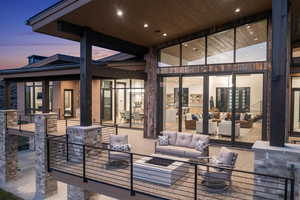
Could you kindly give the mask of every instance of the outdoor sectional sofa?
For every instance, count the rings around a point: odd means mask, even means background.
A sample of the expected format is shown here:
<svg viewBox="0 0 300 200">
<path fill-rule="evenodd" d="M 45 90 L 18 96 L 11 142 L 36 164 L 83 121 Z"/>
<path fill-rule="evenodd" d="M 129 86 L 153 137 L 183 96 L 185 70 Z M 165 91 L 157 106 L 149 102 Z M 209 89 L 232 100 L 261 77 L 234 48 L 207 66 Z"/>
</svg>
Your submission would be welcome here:
<svg viewBox="0 0 300 200">
<path fill-rule="evenodd" d="M 168 145 L 164 146 L 159 145 L 159 141 L 155 143 L 155 153 L 158 154 L 162 154 L 174 156 L 187 158 L 196 159 L 209 156 L 209 136 L 205 135 L 187 133 L 171 131 L 163 131 L 162 130 L 161 135 L 167 135 L 168 137 Z M 205 141 L 206 145 L 207 144 L 203 151 L 199 151 L 195 149 L 196 143 L 200 140 Z"/>
</svg>

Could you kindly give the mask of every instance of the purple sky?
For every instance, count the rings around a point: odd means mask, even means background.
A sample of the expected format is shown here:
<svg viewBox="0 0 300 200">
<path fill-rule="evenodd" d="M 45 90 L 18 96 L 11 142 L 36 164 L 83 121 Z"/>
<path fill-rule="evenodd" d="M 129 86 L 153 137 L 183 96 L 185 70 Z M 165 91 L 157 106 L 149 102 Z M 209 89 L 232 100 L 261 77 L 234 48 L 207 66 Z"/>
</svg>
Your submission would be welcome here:
<svg viewBox="0 0 300 200">
<path fill-rule="evenodd" d="M 0 15 L 0 65 L 0 69 L 7 68 L 12 68 L 27 65 L 27 57 L 34 54 L 45 56 L 50 56 L 57 53 L 76 56 L 79 56 L 79 43 L 57 38 L 50 36 L 33 32 L 29 26 L 25 25 L 25 21 L 35 14 L 59 1 L 60 0 L 1 0 Z M 95 59 L 110 55 L 115 52 L 98 48 L 93 48 L 93 58 Z"/>
</svg>

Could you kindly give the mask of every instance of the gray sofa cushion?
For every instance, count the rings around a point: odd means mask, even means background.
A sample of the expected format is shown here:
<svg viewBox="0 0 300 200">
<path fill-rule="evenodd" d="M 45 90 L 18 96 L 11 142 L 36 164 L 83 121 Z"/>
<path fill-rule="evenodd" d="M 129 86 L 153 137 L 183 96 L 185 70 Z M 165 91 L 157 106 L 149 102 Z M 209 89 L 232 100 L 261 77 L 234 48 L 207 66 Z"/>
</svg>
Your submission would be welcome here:
<svg viewBox="0 0 300 200">
<path fill-rule="evenodd" d="M 159 146 L 159 144 L 156 148 L 156 153 L 166 154 L 175 156 L 184 157 L 185 153 L 185 148 L 180 147 L 176 146 Z"/>
<path fill-rule="evenodd" d="M 226 147 L 222 147 L 220 150 L 220 154 L 219 152 L 217 159 L 219 163 L 220 162 L 222 164 L 228 165 L 232 165 L 234 154 L 235 153 L 231 151 L 227 148 Z"/>
<path fill-rule="evenodd" d="M 192 141 L 192 139 L 193 135 L 189 133 L 179 133 L 181 132 L 177 133 L 176 146 L 189 147 Z"/>
<path fill-rule="evenodd" d="M 204 157 L 203 152 L 198 151 L 195 149 L 185 148 L 184 151 L 185 149 L 184 157 L 191 158 L 203 157 L 203 155 Z"/>
<path fill-rule="evenodd" d="M 193 134 L 192 140 L 189 147 L 191 148 L 195 148 L 196 147 L 196 143 L 200 140 L 206 142 L 204 143 L 209 144 L 209 136 L 205 135 L 197 134 Z"/>
<path fill-rule="evenodd" d="M 168 136 L 169 144 L 170 145 L 176 145 L 177 133 L 178 132 L 172 131 L 162 131 L 161 134 L 165 136 Z"/>
</svg>

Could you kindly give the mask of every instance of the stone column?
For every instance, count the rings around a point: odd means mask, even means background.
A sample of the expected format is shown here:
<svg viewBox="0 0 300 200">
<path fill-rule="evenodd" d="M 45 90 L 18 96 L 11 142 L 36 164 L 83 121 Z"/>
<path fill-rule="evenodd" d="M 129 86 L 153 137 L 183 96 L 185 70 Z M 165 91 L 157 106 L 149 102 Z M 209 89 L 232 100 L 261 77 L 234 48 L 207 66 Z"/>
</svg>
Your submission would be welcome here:
<svg viewBox="0 0 300 200">
<path fill-rule="evenodd" d="M 7 128 L 8 127 L 13 127 L 17 126 L 17 114 L 16 110 L 0 110 L 0 183 L 3 184 L 7 182 L 16 178 L 17 172 L 17 162 L 18 140 L 18 136 L 14 135 L 8 135 Z"/>
<path fill-rule="evenodd" d="M 295 200 L 299 200 L 300 198 L 299 191 L 300 193 L 300 145 L 291 144 L 287 144 L 283 147 L 278 147 L 270 146 L 268 142 L 262 141 L 258 141 L 253 145 L 254 155 L 255 153 L 254 168 L 255 172 L 270 175 L 285 177 L 291 177 L 295 176 L 295 189 L 294 187 L 295 195 Z M 256 176 L 255 185 L 262 185 L 267 187 L 264 188 L 257 186 L 260 191 L 255 199 L 269 198 L 270 199 L 279 199 L 284 198 L 284 192 L 270 188 L 273 186 L 276 188 L 281 187 L 284 191 L 284 185 L 280 184 L 272 183 L 271 181 L 275 182 L 275 179 L 271 179 L 267 177 L 260 176 Z M 272 194 L 278 195 L 275 198 Z"/>
<path fill-rule="evenodd" d="M 56 193 L 57 193 L 57 181 L 48 173 L 47 168 L 47 147 L 46 138 L 47 134 L 55 133 L 57 130 L 57 114 L 53 113 L 45 113 L 41 114 L 35 114 L 35 126 L 36 134 L 35 138 L 36 150 L 36 190 L 35 199 L 40 200 L 44 199 Z"/>
<path fill-rule="evenodd" d="M 35 136 L 30 136 L 29 139 L 29 150 L 34 151 L 35 151 Z"/>
<path fill-rule="evenodd" d="M 71 162 L 82 163 L 83 159 L 83 153 L 82 151 L 83 149 L 81 144 L 89 145 L 90 146 L 99 146 L 101 143 L 101 127 L 99 126 L 71 126 L 73 127 L 68 127 L 67 132 L 69 140 L 70 143 L 80 144 L 81 145 L 74 145 L 70 144 L 68 149 L 69 149 L 69 161 Z M 83 189 L 79 187 L 72 185 L 68 184 L 68 200 L 86 200 L 91 199 L 91 197 L 95 194 L 91 192 Z M 101 150 L 100 152 L 99 149 L 86 148 L 85 151 L 86 150 L 85 154 L 87 161 L 86 159 L 87 164 L 88 162 L 89 155 L 93 154 L 94 158 L 98 153 L 100 157 Z"/>
</svg>

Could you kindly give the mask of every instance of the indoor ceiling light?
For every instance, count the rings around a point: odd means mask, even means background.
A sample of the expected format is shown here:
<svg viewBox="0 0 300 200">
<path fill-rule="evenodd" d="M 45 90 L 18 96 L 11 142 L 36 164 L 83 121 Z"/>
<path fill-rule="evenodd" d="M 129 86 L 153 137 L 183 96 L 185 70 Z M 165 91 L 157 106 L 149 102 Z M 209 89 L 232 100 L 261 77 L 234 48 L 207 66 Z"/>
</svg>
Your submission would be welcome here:
<svg viewBox="0 0 300 200">
<path fill-rule="evenodd" d="M 144 28 L 148 28 L 148 24 L 146 22 L 144 25 Z"/>
<path fill-rule="evenodd" d="M 250 29 L 252 27 L 249 25 L 247 25 L 247 29 Z"/>
<path fill-rule="evenodd" d="M 183 43 L 183 46 L 186 47 L 189 45 L 187 43 Z"/>
<path fill-rule="evenodd" d="M 122 15 L 123 17 L 123 13 L 122 10 L 117 10 L 117 15 L 121 17 Z"/>
<path fill-rule="evenodd" d="M 235 11 L 235 13 L 239 13 L 240 12 L 240 8 L 236 8 Z"/>
<path fill-rule="evenodd" d="M 257 37 L 253 39 L 256 41 L 259 39 Z"/>
<path fill-rule="evenodd" d="M 163 33 L 163 36 L 166 37 L 167 35 L 167 33 Z"/>
</svg>

